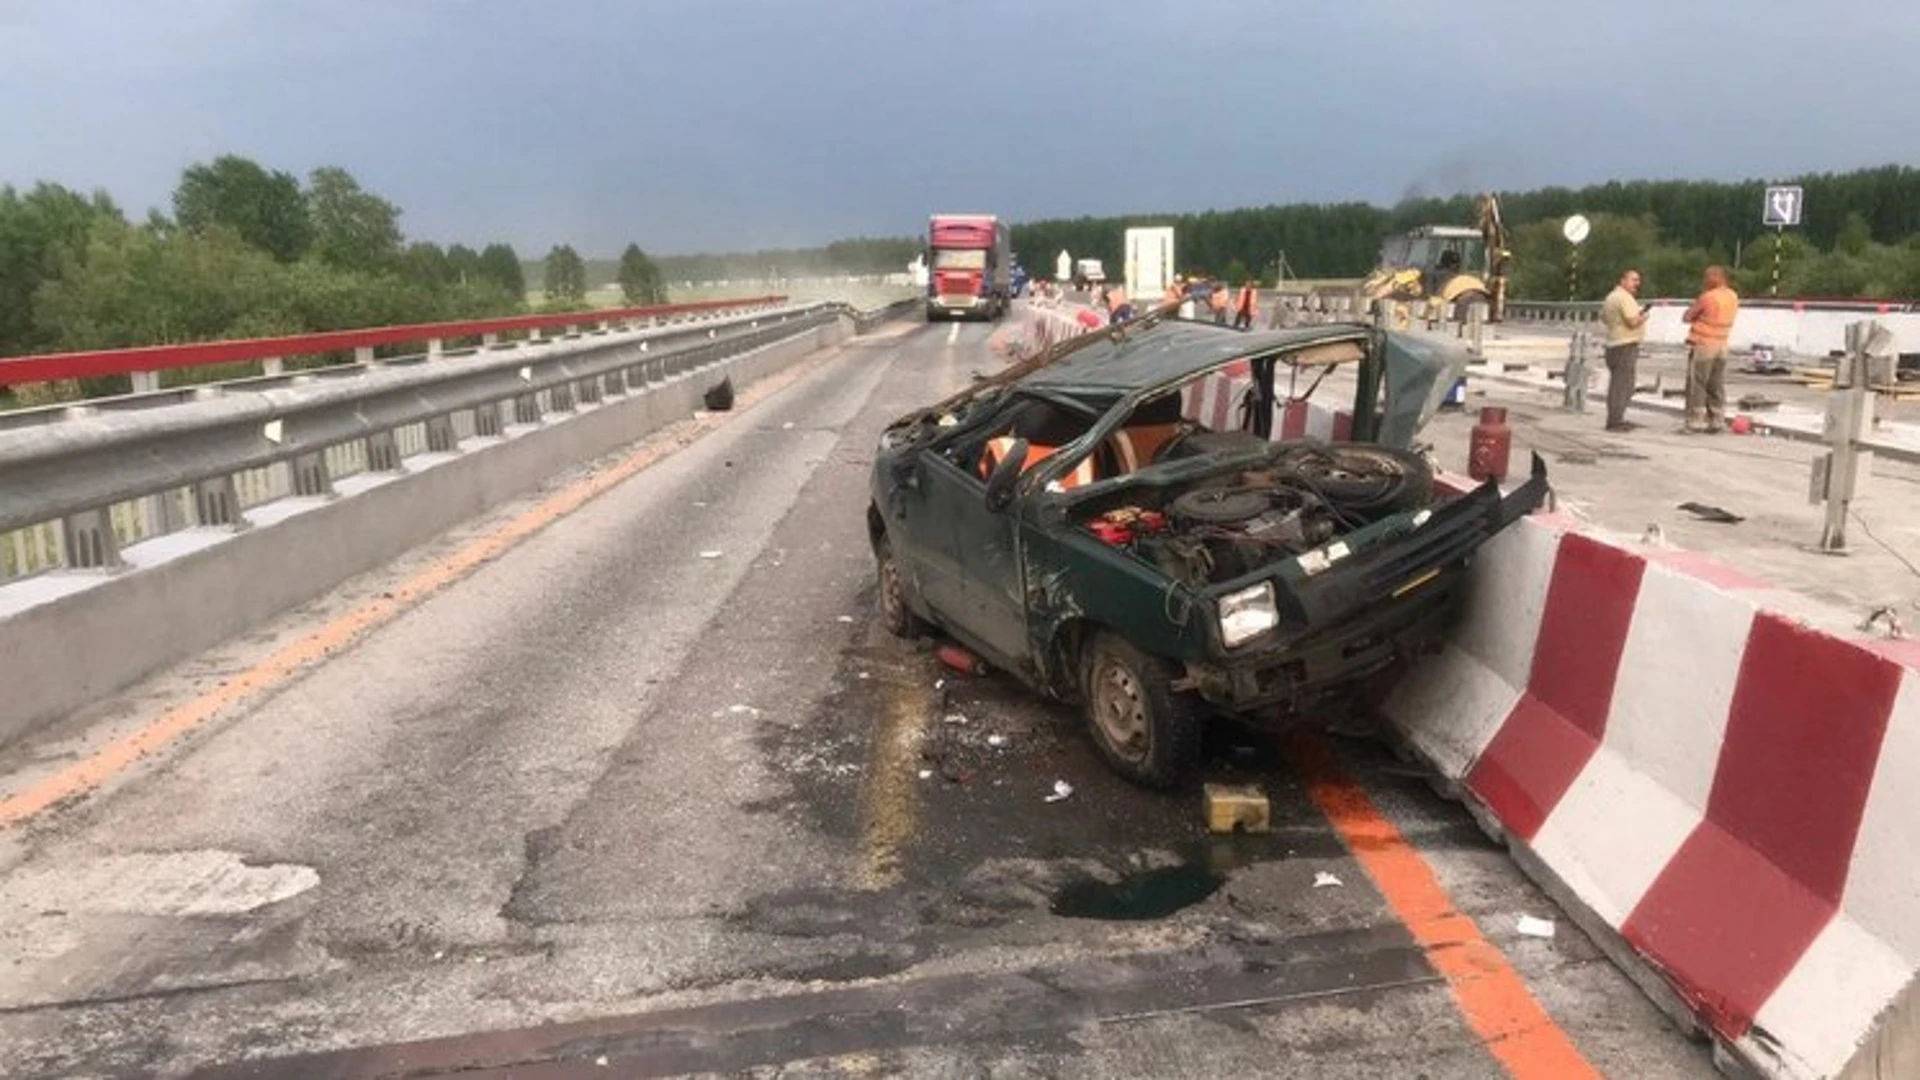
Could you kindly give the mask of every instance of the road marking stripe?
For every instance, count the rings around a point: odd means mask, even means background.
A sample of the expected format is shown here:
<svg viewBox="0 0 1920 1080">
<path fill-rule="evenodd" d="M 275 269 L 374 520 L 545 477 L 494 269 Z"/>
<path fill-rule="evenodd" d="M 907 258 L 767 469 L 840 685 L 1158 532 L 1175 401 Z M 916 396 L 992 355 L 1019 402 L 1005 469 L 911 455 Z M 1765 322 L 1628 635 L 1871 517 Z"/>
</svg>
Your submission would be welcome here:
<svg viewBox="0 0 1920 1080">
<path fill-rule="evenodd" d="M 922 673 L 917 665 L 910 665 L 898 673 L 872 680 L 878 684 L 880 712 L 871 737 L 860 790 L 859 815 L 862 859 L 855 875 L 858 888 L 876 892 L 900 883 L 902 876 L 901 858 L 914 833 L 918 814 L 917 773 L 933 702 L 921 685 Z"/>
<path fill-rule="evenodd" d="M 1573 1080 L 1602 1077 L 1536 999 L 1502 953 L 1480 933 L 1472 918 L 1457 911 L 1430 865 L 1339 766 L 1322 740 L 1302 735 L 1291 741 L 1291 758 L 1305 782 L 1308 793 L 1449 986 L 1461 1014 L 1492 1055 L 1515 1080 Z"/>
<path fill-rule="evenodd" d="M 816 361 L 803 363 L 757 383 L 732 413 L 714 413 L 678 422 L 656 431 L 637 450 L 609 467 L 567 485 L 524 512 L 439 559 L 378 598 L 364 602 L 287 645 L 208 692 L 169 709 L 133 731 L 19 791 L 0 798 L 0 830 L 18 825 L 57 805 L 82 798 L 180 738 L 204 726 L 227 709 L 257 699 L 330 656 L 349 648 L 370 633 L 602 494 L 780 390 L 818 366 Z"/>
<path fill-rule="evenodd" d="M 950 326 L 947 342 L 951 344 L 957 341 L 960 329 L 960 324 L 954 321 Z"/>
</svg>

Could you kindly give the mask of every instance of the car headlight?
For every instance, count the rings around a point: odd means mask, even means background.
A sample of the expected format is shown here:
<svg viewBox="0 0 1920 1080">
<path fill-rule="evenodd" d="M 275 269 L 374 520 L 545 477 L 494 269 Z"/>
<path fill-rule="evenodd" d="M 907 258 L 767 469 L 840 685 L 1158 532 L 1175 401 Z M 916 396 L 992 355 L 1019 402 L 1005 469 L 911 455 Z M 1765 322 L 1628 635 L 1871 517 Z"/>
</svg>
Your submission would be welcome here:
<svg viewBox="0 0 1920 1080">
<path fill-rule="evenodd" d="M 1218 602 L 1218 616 L 1222 640 L 1226 647 L 1235 648 L 1278 626 L 1278 616 L 1272 582 L 1264 582 L 1258 585 L 1222 596 Z"/>
</svg>

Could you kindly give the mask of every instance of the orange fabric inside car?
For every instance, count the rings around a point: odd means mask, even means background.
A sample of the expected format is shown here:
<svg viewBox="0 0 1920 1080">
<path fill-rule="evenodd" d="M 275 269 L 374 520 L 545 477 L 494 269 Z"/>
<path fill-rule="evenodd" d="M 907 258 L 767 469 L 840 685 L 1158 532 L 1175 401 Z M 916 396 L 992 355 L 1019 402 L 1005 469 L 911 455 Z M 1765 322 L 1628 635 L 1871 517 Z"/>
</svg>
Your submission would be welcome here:
<svg viewBox="0 0 1920 1080">
<path fill-rule="evenodd" d="M 988 441 L 982 454 L 979 469 L 982 479 L 990 477 L 996 465 L 1011 451 L 1016 440 L 1011 437 L 1000 437 Z M 1081 461 L 1073 470 L 1056 481 L 1062 488 L 1069 489 L 1092 483 L 1094 479 L 1094 469 L 1092 456 Z M 1022 472 L 1029 470 L 1056 452 L 1058 447 L 1029 443 Z"/>
<path fill-rule="evenodd" d="M 1182 426 L 1176 422 L 1172 423 L 1128 426 L 1117 431 L 1107 440 L 1115 452 L 1122 474 L 1131 472 L 1152 462 L 1155 456 Z"/>
</svg>

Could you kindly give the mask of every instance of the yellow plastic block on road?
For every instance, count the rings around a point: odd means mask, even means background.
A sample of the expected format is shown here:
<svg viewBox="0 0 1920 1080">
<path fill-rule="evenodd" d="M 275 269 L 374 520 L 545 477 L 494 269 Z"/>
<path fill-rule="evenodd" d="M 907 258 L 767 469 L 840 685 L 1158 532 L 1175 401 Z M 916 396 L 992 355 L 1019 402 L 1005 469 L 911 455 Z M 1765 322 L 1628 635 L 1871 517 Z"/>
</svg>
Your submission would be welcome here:
<svg viewBox="0 0 1920 1080">
<path fill-rule="evenodd" d="M 1240 786 L 1208 783 L 1203 787 L 1203 802 L 1209 830 L 1214 833 L 1229 834 L 1239 831 L 1250 833 L 1266 833 L 1270 831 L 1270 811 L 1268 799 L 1260 787 L 1252 785 Z"/>
</svg>

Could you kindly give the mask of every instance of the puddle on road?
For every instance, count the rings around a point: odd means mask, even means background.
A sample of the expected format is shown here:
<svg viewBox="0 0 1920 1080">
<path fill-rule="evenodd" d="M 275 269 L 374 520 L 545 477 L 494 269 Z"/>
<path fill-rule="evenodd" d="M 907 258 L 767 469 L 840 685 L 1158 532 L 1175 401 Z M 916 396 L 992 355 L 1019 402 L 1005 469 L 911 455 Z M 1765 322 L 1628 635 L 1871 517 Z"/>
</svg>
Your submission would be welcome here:
<svg viewBox="0 0 1920 1080">
<path fill-rule="evenodd" d="M 1052 913 L 1063 917 L 1120 921 L 1154 920 L 1166 917 L 1208 898 L 1226 883 L 1227 877 L 1200 863 L 1188 863 L 1134 872 L 1115 882 L 1084 879 L 1067 885 L 1056 894 L 1050 907 Z"/>
<path fill-rule="evenodd" d="M 1212 836 L 1202 843 L 1177 849 L 1182 859 L 1177 864 L 1129 871 L 1116 882 L 1084 877 L 1069 882 L 1054 893 L 1048 910 L 1061 917 L 1115 921 L 1145 921 L 1168 917 L 1207 899 L 1229 882 L 1231 872 L 1257 864 L 1285 858 L 1294 853 L 1276 844 L 1271 836 Z"/>
</svg>

